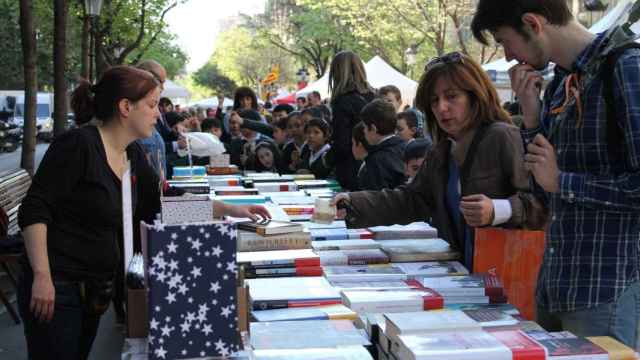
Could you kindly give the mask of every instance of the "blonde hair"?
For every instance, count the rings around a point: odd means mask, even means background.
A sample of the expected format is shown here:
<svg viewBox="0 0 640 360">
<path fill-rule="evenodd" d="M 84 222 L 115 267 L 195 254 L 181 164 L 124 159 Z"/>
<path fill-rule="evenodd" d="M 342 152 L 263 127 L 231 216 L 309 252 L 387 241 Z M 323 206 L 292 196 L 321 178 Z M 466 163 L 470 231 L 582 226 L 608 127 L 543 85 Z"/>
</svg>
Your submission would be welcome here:
<svg viewBox="0 0 640 360">
<path fill-rule="evenodd" d="M 368 82 L 365 68 L 363 63 L 358 55 L 351 51 L 342 51 L 335 55 L 331 63 L 329 75 L 329 91 L 333 99 L 339 96 L 350 92 L 355 91 L 361 94 L 365 94 L 374 91 Z"/>
</svg>

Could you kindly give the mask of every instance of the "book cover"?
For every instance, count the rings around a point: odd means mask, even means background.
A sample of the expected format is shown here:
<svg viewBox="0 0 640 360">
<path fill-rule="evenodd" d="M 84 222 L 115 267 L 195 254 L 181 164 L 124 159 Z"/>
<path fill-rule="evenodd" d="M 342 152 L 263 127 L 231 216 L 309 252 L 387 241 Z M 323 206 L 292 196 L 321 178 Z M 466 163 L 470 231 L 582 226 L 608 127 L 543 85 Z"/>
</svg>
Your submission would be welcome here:
<svg viewBox="0 0 640 360">
<path fill-rule="evenodd" d="M 324 277 L 288 277 L 286 278 L 254 279 L 247 279 L 246 283 L 249 288 L 253 310 L 262 310 L 292 307 L 321 306 L 326 305 L 341 304 L 341 297 L 339 291 L 332 287 Z"/>
<path fill-rule="evenodd" d="M 503 312 L 499 310 L 493 309 L 468 309 L 462 311 L 471 318 L 479 323 L 484 328 L 514 326 L 519 324 L 519 321 L 512 316 Z"/>
<path fill-rule="evenodd" d="M 319 251 L 320 261 L 323 266 L 357 265 L 364 265 L 385 264 L 389 262 L 388 256 L 379 249 L 363 249 L 361 250 L 335 250 Z"/>
<path fill-rule="evenodd" d="M 323 272 L 322 267 L 297 267 L 275 268 L 255 268 L 243 266 L 244 273 L 246 279 L 266 278 L 289 277 L 322 276 Z"/>
<path fill-rule="evenodd" d="M 425 289 L 422 285 L 412 280 L 371 281 L 342 281 L 338 280 L 329 282 L 336 288 L 342 290 L 357 291 L 362 290 L 366 291 L 383 290 L 397 290 L 420 289 Z"/>
<path fill-rule="evenodd" d="M 276 235 L 270 236 L 262 236 L 254 232 L 240 231 L 238 233 L 238 251 L 241 252 L 287 250 L 304 249 L 308 249 L 311 247 L 310 234 L 302 232 Z"/>
<path fill-rule="evenodd" d="M 491 335 L 481 331 L 471 331 L 469 332 L 446 332 L 435 334 L 400 335 L 396 353 L 397 357 L 404 360 L 440 360 L 445 359 L 468 360 L 476 359 L 507 360 L 512 360 L 512 354 L 509 348 Z M 396 345 L 394 342 L 392 350 L 396 350 Z"/>
<path fill-rule="evenodd" d="M 446 297 L 450 296 L 487 296 L 496 298 L 504 296 L 504 292 L 499 279 L 495 276 L 487 274 L 472 274 L 474 275 L 435 277 L 420 277 L 418 280 L 423 286 L 434 289 Z"/>
<path fill-rule="evenodd" d="M 460 259 L 460 253 L 454 250 L 450 247 L 449 243 L 441 239 L 402 239 L 398 240 L 378 240 L 382 248 L 389 256 L 392 262 L 421 262 L 432 261 L 455 260 Z"/>
<path fill-rule="evenodd" d="M 437 238 L 437 230 L 426 223 L 422 222 L 416 222 L 411 224 L 405 225 L 379 226 L 367 229 L 373 233 L 374 233 L 374 239 L 379 240 L 415 239 L 426 239 Z"/>
<path fill-rule="evenodd" d="M 614 339 L 610 337 L 587 337 L 586 339 L 605 350 L 608 354 L 610 360 L 635 360 L 637 359 L 635 351 L 627 346 Z"/>
<path fill-rule="evenodd" d="M 254 188 L 258 190 L 262 193 L 263 192 L 281 192 L 298 191 L 298 187 L 295 183 L 291 182 L 254 182 Z"/>
<path fill-rule="evenodd" d="M 347 307 L 341 304 L 333 305 L 313 307 L 292 308 L 265 310 L 257 310 L 252 312 L 252 315 L 255 321 L 262 322 L 287 321 L 318 320 L 354 320 L 357 318 L 357 314 Z"/>
<path fill-rule="evenodd" d="M 276 349 L 264 350 L 258 350 L 254 351 L 255 360 L 374 360 L 367 349 L 361 346 L 356 347 L 350 346 L 349 347 L 331 348 L 322 348 L 298 349 L 294 350 L 290 349 L 280 350 Z"/>
<path fill-rule="evenodd" d="M 403 280 L 407 280 L 407 275 L 400 269 L 394 266 L 387 264 L 382 265 L 370 265 L 348 266 L 323 266 L 325 277 L 330 281 L 382 281 Z"/>
<path fill-rule="evenodd" d="M 234 196 L 255 195 L 259 195 L 258 191 L 257 191 L 253 189 L 244 189 L 246 188 L 232 189 L 236 187 L 229 187 L 225 190 L 224 187 L 218 187 L 214 189 L 214 194 L 218 196 Z"/>
<path fill-rule="evenodd" d="M 307 231 L 314 231 L 320 229 L 342 229 L 346 230 L 347 229 L 345 221 L 341 220 L 337 220 L 330 224 L 308 222 L 304 222 L 303 225 Z"/>
<path fill-rule="evenodd" d="M 312 242 L 312 247 L 314 251 L 344 250 L 353 250 L 376 249 L 380 249 L 380 244 L 373 240 L 369 239 L 359 239 L 357 240 L 337 240 L 315 241 Z"/>
<path fill-rule="evenodd" d="M 537 339 L 535 340 L 547 350 L 549 357 L 563 357 L 563 359 L 590 360 L 600 359 L 604 360 L 608 360 L 608 353 L 602 348 L 587 339 L 581 338 L 574 338 L 572 339 Z"/>
<path fill-rule="evenodd" d="M 209 176 L 207 180 L 210 187 L 215 188 L 215 187 L 228 186 L 239 186 L 241 185 L 240 178 L 236 176 L 231 177 L 223 176 Z"/>
<path fill-rule="evenodd" d="M 250 222 L 241 222 L 237 224 L 239 230 L 252 231 L 264 236 L 271 235 L 290 233 L 302 232 L 304 229 L 302 225 L 296 223 L 276 221 L 272 220 L 264 224 L 256 222 L 248 221 Z"/>
<path fill-rule="evenodd" d="M 460 263 L 456 261 L 440 261 L 436 262 L 425 262 L 403 263 L 394 263 L 393 265 L 401 269 L 411 279 L 416 279 L 424 277 L 436 277 L 453 276 L 468 275 L 469 273 L 467 269 Z"/>
<path fill-rule="evenodd" d="M 545 360 L 547 356 L 546 349 L 533 340 L 521 331 L 490 331 L 489 334 L 496 338 L 511 350 L 514 360 Z"/>
<path fill-rule="evenodd" d="M 346 320 L 307 320 L 301 321 L 257 322 L 251 323 L 251 345 L 255 350 L 274 349 L 297 349 L 320 348 L 330 348 L 348 346 L 367 346 L 371 344 L 365 337 L 362 332 L 355 328 L 352 321 Z"/>
<path fill-rule="evenodd" d="M 389 337 L 393 339 L 402 334 L 428 333 L 448 331 L 482 331 L 480 324 L 461 311 L 441 310 L 443 311 L 429 311 L 400 313 L 384 314 L 386 321 L 386 332 Z"/>
<path fill-rule="evenodd" d="M 342 291 L 343 303 L 357 313 L 388 313 L 411 312 L 442 309 L 444 304 L 443 298 L 435 292 L 429 289 L 409 289 L 407 290 L 389 290 L 367 291 Z"/>
<path fill-rule="evenodd" d="M 184 225 L 167 225 L 158 223 L 154 226 L 143 225 L 143 229 L 148 239 L 146 246 L 149 262 L 148 276 L 149 282 L 149 359 L 167 359 L 227 356 L 240 350 L 241 341 L 238 327 L 237 294 L 236 237 L 236 229 L 232 224 L 219 223 Z M 213 267 L 217 271 L 206 271 Z"/>
<path fill-rule="evenodd" d="M 295 268 L 310 267 L 320 267 L 320 257 L 311 250 L 309 249 L 300 249 L 296 250 L 263 251 L 249 252 L 241 252 L 237 254 L 238 264 L 243 265 L 246 267 L 259 268 L 297 267 Z"/>
</svg>

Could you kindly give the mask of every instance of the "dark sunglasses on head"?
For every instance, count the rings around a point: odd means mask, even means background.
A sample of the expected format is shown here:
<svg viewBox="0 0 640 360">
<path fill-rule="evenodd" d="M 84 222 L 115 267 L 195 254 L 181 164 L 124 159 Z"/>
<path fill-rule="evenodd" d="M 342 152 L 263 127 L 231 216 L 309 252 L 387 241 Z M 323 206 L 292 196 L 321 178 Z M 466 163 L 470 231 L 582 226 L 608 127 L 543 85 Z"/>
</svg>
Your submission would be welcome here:
<svg viewBox="0 0 640 360">
<path fill-rule="evenodd" d="M 463 55 L 459 52 L 452 52 L 441 56 L 433 58 L 432 60 L 428 62 L 424 69 L 425 72 L 427 72 L 437 65 L 444 64 L 455 64 L 464 63 Z"/>
</svg>

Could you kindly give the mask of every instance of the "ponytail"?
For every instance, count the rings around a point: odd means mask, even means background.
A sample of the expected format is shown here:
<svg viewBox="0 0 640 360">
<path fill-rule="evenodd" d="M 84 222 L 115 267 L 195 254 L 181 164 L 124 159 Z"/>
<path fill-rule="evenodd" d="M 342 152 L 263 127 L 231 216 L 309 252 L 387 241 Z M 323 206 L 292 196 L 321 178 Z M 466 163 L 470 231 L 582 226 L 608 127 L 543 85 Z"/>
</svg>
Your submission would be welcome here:
<svg viewBox="0 0 640 360">
<path fill-rule="evenodd" d="M 89 81 L 81 78 L 80 83 L 72 93 L 71 102 L 71 107 L 75 115 L 75 122 L 78 127 L 85 124 L 92 120 L 95 115 L 95 105 L 92 90 L 93 87 Z"/>
</svg>

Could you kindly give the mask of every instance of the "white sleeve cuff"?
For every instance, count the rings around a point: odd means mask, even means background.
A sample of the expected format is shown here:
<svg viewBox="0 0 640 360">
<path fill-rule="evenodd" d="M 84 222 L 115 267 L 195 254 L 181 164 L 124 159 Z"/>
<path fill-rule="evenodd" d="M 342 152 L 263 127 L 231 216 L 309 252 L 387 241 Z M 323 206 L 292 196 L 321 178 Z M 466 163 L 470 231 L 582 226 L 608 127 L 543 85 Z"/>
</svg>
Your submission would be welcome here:
<svg viewBox="0 0 640 360">
<path fill-rule="evenodd" d="M 491 226 L 497 226 L 505 223 L 509 221 L 512 215 L 512 209 L 509 200 L 501 199 L 492 199 L 493 204 L 494 208 L 494 220 Z"/>
<path fill-rule="evenodd" d="M 177 141 L 173 141 L 172 143 L 173 151 L 176 152 L 178 151 L 179 147 Z"/>
</svg>

